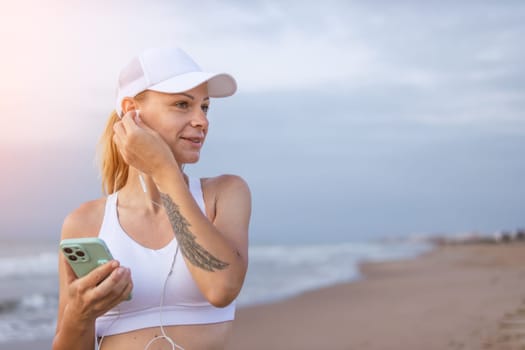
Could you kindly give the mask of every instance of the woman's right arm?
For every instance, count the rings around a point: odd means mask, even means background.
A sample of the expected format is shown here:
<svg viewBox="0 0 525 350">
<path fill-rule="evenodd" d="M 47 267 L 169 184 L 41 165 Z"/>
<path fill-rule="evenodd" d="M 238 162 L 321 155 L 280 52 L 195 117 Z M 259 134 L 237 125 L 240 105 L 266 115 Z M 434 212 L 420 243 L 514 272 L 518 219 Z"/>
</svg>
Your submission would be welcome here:
<svg viewBox="0 0 525 350">
<path fill-rule="evenodd" d="M 132 288 L 131 276 L 129 269 L 119 266 L 119 262 L 114 260 L 100 266 L 82 278 L 76 278 L 73 271 L 60 251 L 59 254 L 59 300 L 56 332 L 53 343 L 53 350 L 72 349 L 85 350 L 93 350 L 95 346 L 95 319 L 109 310 L 127 298 Z M 98 235 L 98 231 L 102 217 L 97 209 L 100 205 L 95 202 L 89 202 L 73 212 L 65 219 L 62 229 L 61 239 L 69 238 L 94 237 Z"/>
</svg>

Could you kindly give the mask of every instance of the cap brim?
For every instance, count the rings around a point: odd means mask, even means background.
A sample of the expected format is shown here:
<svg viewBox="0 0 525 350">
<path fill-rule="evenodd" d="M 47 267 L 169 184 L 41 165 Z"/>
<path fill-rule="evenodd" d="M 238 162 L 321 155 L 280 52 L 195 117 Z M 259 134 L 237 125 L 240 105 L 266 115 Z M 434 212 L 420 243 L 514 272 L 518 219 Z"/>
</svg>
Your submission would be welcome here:
<svg viewBox="0 0 525 350">
<path fill-rule="evenodd" d="M 208 83 L 208 97 L 225 97 L 233 95 L 236 91 L 237 87 L 236 81 L 231 75 L 224 73 L 189 72 L 164 81 L 163 81 L 148 88 L 148 90 L 167 93 L 179 93 L 188 91 L 206 82 Z"/>
</svg>

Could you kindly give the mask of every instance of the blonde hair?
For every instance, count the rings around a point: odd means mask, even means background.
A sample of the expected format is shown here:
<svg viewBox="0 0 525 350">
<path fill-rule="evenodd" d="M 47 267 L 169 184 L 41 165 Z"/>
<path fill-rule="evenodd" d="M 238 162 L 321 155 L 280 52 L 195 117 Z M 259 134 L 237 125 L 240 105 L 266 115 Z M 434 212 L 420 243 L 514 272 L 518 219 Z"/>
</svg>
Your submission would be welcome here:
<svg viewBox="0 0 525 350">
<path fill-rule="evenodd" d="M 127 182 L 129 170 L 129 166 L 124 160 L 113 140 L 114 131 L 113 130 L 113 125 L 120 120 L 120 118 L 115 110 L 113 110 L 109 117 L 105 128 L 100 138 L 98 147 L 97 158 L 99 163 L 101 174 L 101 180 L 102 192 L 106 195 L 119 191 Z M 147 98 L 149 91 L 145 90 L 137 94 L 133 99 L 135 102 L 139 102 L 143 101 Z"/>
<path fill-rule="evenodd" d="M 129 165 L 125 162 L 116 145 L 113 141 L 113 134 L 114 136 L 113 125 L 120 119 L 115 110 L 110 115 L 104 130 L 99 141 L 98 158 L 101 174 L 101 178 L 102 192 L 107 195 L 115 192 L 121 189 L 127 182 L 129 170 Z"/>
</svg>

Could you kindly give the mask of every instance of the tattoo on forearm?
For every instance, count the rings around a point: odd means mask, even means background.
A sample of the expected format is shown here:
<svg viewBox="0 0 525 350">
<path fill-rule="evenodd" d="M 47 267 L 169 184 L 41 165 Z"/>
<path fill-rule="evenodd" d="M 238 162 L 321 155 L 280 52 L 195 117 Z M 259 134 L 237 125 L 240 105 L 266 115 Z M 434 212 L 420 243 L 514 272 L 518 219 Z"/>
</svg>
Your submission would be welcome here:
<svg viewBox="0 0 525 350">
<path fill-rule="evenodd" d="M 168 194 L 160 193 L 161 198 L 182 253 L 186 257 L 189 262 L 198 267 L 210 271 L 221 270 L 226 268 L 230 264 L 222 261 L 215 257 L 199 244 L 196 241 L 196 237 L 189 229 L 190 225 L 186 219 L 181 214 L 177 205 L 176 205 Z"/>
</svg>

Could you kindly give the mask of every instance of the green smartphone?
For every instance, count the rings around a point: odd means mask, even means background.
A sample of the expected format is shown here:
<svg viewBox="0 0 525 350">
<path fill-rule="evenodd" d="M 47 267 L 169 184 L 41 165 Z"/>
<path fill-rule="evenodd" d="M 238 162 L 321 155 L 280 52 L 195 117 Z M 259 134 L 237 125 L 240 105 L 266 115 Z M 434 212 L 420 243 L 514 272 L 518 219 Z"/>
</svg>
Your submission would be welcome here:
<svg viewBox="0 0 525 350">
<path fill-rule="evenodd" d="M 88 238 L 79 238 L 65 239 L 60 242 L 60 248 L 70 266 L 71 266 L 77 277 L 83 277 L 97 267 L 113 259 L 112 255 L 103 240 L 95 237 Z"/>
<path fill-rule="evenodd" d="M 97 267 L 113 260 L 112 256 L 104 241 L 102 239 L 95 237 L 91 237 L 87 238 L 79 238 L 65 239 L 60 242 L 60 249 L 77 277 L 83 277 Z M 127 299 L 129 301 L 133 297 L 131 292 Z"/>
</svg>

